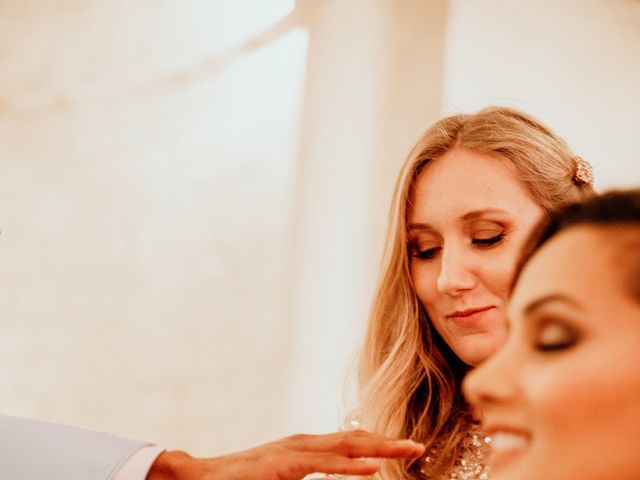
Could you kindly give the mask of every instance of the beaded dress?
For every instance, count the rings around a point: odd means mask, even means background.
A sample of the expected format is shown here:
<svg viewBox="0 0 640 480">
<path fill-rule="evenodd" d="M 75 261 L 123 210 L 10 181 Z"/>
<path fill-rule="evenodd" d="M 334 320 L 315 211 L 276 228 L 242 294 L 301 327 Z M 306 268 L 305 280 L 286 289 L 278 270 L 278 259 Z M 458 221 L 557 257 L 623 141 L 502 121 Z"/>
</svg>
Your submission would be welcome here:
<svg viewBox="0 0 640 480">
<path fill-rule="evenodd" d="M 457 459 L 453 468 L 449 473 L 444 476 L 434 476 L 429 473 L 429 468 L 433 459 L 438 453 L 437 448 L 433 448 L 424 456 L 421 471 L 425 480 L 489 480 L 489 467 L 487 460 L 490 453 L 490 448 L 491 438 L 482 432 L 479 428 L 476 427 L 471 430 L 464 443 L 460 457 Z"/>
</svg>

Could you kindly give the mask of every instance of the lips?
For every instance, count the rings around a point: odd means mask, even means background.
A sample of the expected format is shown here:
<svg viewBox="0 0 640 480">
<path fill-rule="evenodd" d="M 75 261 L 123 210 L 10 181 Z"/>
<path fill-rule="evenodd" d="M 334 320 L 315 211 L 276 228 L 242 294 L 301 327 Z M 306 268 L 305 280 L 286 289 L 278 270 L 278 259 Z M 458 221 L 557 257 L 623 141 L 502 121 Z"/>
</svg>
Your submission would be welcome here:
<svg viewBox="0 0 640 480">
<path fill-rule="evenodd" d="M 470 316 L 474 314 L 488 310 L 494 307 L 492 306 L 487 306 L 485 307 L 474 308 L 463 310 L 459 310 L 452 313 L 448 315 L 447 316 L 451 318 L 462 318 Z"/>
<path fill-rule="evenodd" d="M 458 310 L 445 316 L 450 319 L 461 325 L 469 325 L 473 324 L 479 320 L 483 317 L 484 313 L 495 308 L 494 306 L 485 306 L 483 307 L 473 308 L 462 310 Z"/>
</svg>

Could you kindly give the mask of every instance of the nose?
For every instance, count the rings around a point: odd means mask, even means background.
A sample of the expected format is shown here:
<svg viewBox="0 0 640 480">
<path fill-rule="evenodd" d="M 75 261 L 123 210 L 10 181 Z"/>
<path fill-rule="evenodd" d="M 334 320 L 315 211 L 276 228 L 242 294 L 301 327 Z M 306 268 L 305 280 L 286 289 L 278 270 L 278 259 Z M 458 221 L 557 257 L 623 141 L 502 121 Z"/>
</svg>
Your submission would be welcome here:
<svg viewBox="0 0 640 480">
<path fill-rule="evenodd" d="M 464 291 L 472 289 L 476 284 L 477 278 L 472 270 L 471 261 L 465 253 L 463 249 L 456 249 L 453 247 L 448 248 L 444 247 L 442 251 L 440 263 L 440 268 L 436 285 L 438 292 L 450 296 L 457 296 Z"/>
<path fill-rule="evenodd" d="M 465 398 L 474 408 L 481 411 L 489 405 L 507 403 L 515 399 L 518 393 L 515 371 L 519 363 L 510 352 L 507 345 L 503 349 L 466 375 L 462 387 Z"/>
</svg>

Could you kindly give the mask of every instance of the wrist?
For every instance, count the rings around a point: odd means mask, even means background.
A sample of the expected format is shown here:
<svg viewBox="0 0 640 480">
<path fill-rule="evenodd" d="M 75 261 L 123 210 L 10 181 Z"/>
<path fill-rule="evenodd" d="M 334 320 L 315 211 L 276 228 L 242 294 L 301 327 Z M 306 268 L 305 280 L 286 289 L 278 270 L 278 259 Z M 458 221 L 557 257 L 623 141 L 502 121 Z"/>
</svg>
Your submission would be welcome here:
<svg viewBox="0 0 640 480">
<path fill-rule="evenodd" d="M 181 475 L 187 468 L 188 464 L 194 460 L 190 455 L 183 451 L 163 451 L 156 459 L 152 465 L 147 475 L 146 480 L 178 480 L 185 477 Z"/>
</svg>

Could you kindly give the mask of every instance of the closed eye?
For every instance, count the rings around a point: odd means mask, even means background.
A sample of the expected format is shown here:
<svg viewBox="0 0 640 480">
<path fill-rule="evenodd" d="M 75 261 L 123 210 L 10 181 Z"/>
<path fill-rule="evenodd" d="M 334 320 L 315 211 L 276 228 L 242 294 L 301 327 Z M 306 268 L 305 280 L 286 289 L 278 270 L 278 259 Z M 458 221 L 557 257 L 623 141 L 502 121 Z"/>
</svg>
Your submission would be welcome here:
<svg viewBox="0 0 640 480">
<path fill-rule="evenodd" d="M 500 233 L 494 236 L 486 238 L 472 238 L 472 244 L 482 247 L 487 247 L 495 245 L 501 242 L 504 238 L 504 232 L 500 232 Z"/>
<path fill-rule="evenodd" d="M 435 258 L 435 257 L 440 250 L 442 248 L 438 247 L 435 247 L 420 251 L 416 251 L 413 255 L 414 257 L 425 260 L 429 260 Z"/>
<path fill-rule="evenodd" d="M 540 330 L 535 339 L 535 348 L 542 352 L 549 352 L 565 350 L 571 347 L 577 343 L 580 337 L 579 333 L 573 328 L 565 323 L 556 321 L 547 321 L 540 326 Z"/>
</svg>

